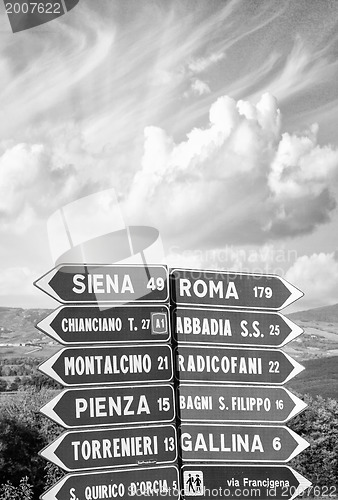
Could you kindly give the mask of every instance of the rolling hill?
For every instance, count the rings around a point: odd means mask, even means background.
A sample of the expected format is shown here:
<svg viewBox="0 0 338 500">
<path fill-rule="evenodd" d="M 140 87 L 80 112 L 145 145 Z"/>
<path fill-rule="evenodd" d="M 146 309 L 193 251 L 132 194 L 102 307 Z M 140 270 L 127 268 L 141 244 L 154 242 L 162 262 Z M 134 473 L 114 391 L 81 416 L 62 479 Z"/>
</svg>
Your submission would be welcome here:
<svg viewBox="0 0 338 500">
<path fill-rule="evenodd" d="M 305 366 L 306 370 L 300 374 L 287 385 L 301 393 L 309 393 L 313 395 L 321 395 L 325 397 L 332 397 L 338 399 L 338 304 L 335 305 L 292 313 L 287 316 L 304 329 L 304 333 L 282 349 L 292 357 Z M 0 307 L 0 358 L 33 356 L 46 359 L 61 346 L 35 328 L 36 323 L 49 314 L 50 310 L 46 309 L 28 309 Z"/>
</svg>

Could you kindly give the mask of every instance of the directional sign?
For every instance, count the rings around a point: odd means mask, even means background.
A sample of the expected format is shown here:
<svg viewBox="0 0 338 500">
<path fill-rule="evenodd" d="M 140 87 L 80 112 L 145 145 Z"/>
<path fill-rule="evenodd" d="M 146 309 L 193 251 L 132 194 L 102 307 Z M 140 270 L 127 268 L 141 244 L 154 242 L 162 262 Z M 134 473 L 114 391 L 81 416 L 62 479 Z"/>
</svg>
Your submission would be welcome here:
<svg viewBox="0 0 338 500">
<path fill-rule="evenodd" d="M 223 422 L 227 421 L 240 422 L 259 422 L 284 423 L 305 409 L 308 405 L 283 387 L 235 386 L 213 385 L 200 385 L 179 384 L 179 414 L 181 421 L 210 422 Z"/>
<path fill-rule="evenodd" d="M 161 426 L 118 427 L 92 430 L 68 431 L 64 433 L 40 452 L 40 455 L 67 471 L 74 471 L 123 467 L 150 465 L 175 462 L 177 458 L 176 428 L 172 425 L 159 425 Z"/>
<path fill-rule="evenodd" d="M 172 293 L 174 302 L 178 305 L 197 305 L 214 307 L 218 306 L 236 308 L 280 310 L 293 302 L 303 296 L 303 293 L 284 279 L 276 275 L 264 275 L 214 271 L 194 270 L 176 269 L 171 272 L 170 276 L 172 284 Z"/>
<path fill-rule="evenodd" d="M 171 422 L 175 417 L 174 391 L 171 385 L 135 385 L 126 387 L 101 387 L 69 389 L 62 392 L 44 406 L 40 411 L 48 417 L 64 427 L 68 428 L 81 427 L 95 427 L 111 425 L 142 424 L 160 422 Z"/>
<path fill-rule="evenodd" d="M 164 266 L 154 266 L 83 264 L 61 264 L 37 280 L 34 284 L 43 291 L 60 302 L 65 303 L 126 303 L 140 301 L 152 303 L 168 301 L 168 269 Z"/>
<path fill-rule="evenodd" d="M 157 345 L 131 346 L 107 347 L 63 348 L 39 366 L 39 370 L 65 386 L 108 384 L 156 382 L 166 382 L 171 380 L 173 375 L 172 364 L 172 355 L 171 346 L 159 344 Z"/>
<path fill-rule="evenodd" d="M 54 311 L 37 324 L 37 328 L 59 342 L 65 345 L 71 345 L 121 343 L 137 342 L 137 343 L 166 341 L 170 339 L 169 310 L 167 306 L 151 305 L 131 305 L 103 307 L 91 306 L 62 306 Z"/>
<path fill-rule="evenodd" d="M 287 354 L 282 351 L 269 349 L 248 349 L 213 347 L 202 347 L 180 346 L 176 348 L 177 370 L 176 377 L 182 382 L 188 381 L 218 383 L 241 383 L 277 385 L 285 383 L 302 371 L 304 367 L 294 360 Z"/>
<path fill-rule="evenodd" d="M 173 330 L 176 340 L 180 343 L 184 342 L 198 344 L 233 345 L 267 347 L 279 347 L 283 346 L 301 334 L 303 330 L 287 318 L 276 312 L 260 311 L 251 311 L 216 309 L 196 308 L 178 307 L 173 312 Z"/>
<path fill-rule="evenodd" d="M 178 471 L 175 466 L 164 466 L 160 467 L 139 468 L 109 471 L 104 471 L 87 473 L 69 474 L 65 476 L 50 489 L 41 496 L 41 500 L 50 500 L 105 499 L 110 499 L 117 498 L 121 500 L 130 500 L 131 497 L 138 498 L 159 498 L 164 497 L 170 500 L 177 500 L 179 497 L 179 480 Z"/>
<path fill-rule="evenodd" d="M 219 498 L 244 498 L 248 500 L 256 500 L 259 498 L 266 500 L 274 500 L 278 499 L 293 500 L 297 495 L 301 495 L 305 490 L 311 486 L 311 482 L 289 467 L 284 465 L 266 465 L 262 466 L 256 465 L 214 465 L 184 465 L 182 468 L 182 482 L 183 498 L 188 499 L 196 496 L 201 500 L 208 500 L 216 496 Z M 64 500 L 63 497 L 59 500 Z"/>
<path fill-rule="evenodd" d="M 287 427 L 279 426 L 247 426 L 204 424 L 182 424 L 180 428 L 181 457 L 183 461 L 232 462 L 287 462 L 296 456 L 309 446 L 309 443 Z"/>
</svg>

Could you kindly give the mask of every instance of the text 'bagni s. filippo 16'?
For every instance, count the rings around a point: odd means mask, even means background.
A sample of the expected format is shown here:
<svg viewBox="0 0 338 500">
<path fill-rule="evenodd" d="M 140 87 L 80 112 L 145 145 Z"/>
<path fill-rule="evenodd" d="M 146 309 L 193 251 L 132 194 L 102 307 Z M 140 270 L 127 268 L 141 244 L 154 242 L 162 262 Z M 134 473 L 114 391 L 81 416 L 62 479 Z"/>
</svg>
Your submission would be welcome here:
<svg viewBox="0 0 338 500">
<path fill-rule="evenodd" d="M 36 281 L 36 286 L 64 304 L 38 323 L 37 327 L 65 347 L 39 366 L 40 370 L 67 388 L 42 408 L 41 412 L 68 430 L 41 451 L 41 455 L 70 473 L 41 496 L 43 500 L 79 500 L 86 498 L 166 497 L 173 500 L 195 496 L 208 500 L 216 489 L 223 491 L 221 497 L 240 494 L 253 499 L 249 486 L 257 485 L 263 498 L 270 499 L 278 489 L 290 500 L 310 486 L 308 481 L 285 464 L 309 445 L 305 440 L 283 425 L 307 406 L 282 385 L 304 368 L 280 349 L 303 332 L 300 328 L 277 311 L 301 297 L 302 293 L 283 279 L 276 276 L 179 269 L 169 272 L 165 266 L 138 266 L 91 264 L 61 264 Z M 273 462 L 283 465 L 266 465 Z"/>
<path fill-rule="evenodd" d="M 303 366 L 279 349 L 302 333 L 302 329 L 277 312 L 302 297 L 303 293 L 279 276 L 182 269 L 175 269 L 170 272 L 172 308 L 172 330 L 176 345 L 175 351 L 177 388 L 177 404 L 180 423 L 179 429 L 180 473 L 183 499 L 198 497 L 202 500 L 213 498 L 241 497 L 252 500 L 258 496 L 265 499 L 284 497 L 289 500 L 304 492 L 311 483 L 287 466 L 252 464 L 286 463 L 305 449 L 309 443 L 285 426 L 271 424 L 284 423 L 306 408 L 306 404 L 286 389 L 280 386 L 303 370 Z"/>
<path fill-rule="evenodd" d="M 40 370 L 64 386 L 69 387 L 42 408 L 41 412 L 62 426 L 72 430 L 65 432 L 41 451 L 41 455 L 68 472 L 83 472 L 80 474 L 69 474 L 41 496 L 45 500 L 79 500 L 89 498 L 120 498 L 162 496 L 175 500 L 180 496 L 174 379 L 169 307 L 169 277 L 167 267 L 158 265 L 154 266 L 86 264 L 61 264 L 38 280 L 35 285 L 63 304 L 37 324 L 37 328 L 66 346 L 40 365 Z"/>
</svg>

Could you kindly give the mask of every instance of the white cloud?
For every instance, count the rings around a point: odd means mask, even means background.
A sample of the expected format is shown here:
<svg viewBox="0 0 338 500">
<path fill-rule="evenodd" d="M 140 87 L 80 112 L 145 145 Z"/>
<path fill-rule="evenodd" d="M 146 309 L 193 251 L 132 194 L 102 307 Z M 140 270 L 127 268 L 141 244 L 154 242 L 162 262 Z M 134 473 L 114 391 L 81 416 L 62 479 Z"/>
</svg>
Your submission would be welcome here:
<svg viewBox="0 0 338 500">
<path fill-rule="evenodd" d="M 338 151 L 331 146 L 319 146 L 316 141 L 317 128 L 313 127 L 311 131 L 300 136 L 281 134 L 281 115 L 275 98 L 265 93 L 256 105 L 242 100 L 237 102 L 228 96 L 220 97 L 210 108 L 208 127 L 194 128 L 187 135 L 187 139 L 177 144 L 162 130 L 156 127 L 148 127 L 145 132 L 145 150 L 142 162 L 142 168 L 135 176 L 126 204 L 129 214 L 137 220 L 149 223 L 160 229 L 163 236 L 171 242 L 179 241 L 184 246 L 220 247 L 225 244 L 248 243 L 262 243 L 271 239 L 311 232 L 317 225 L 327 221 L 336 203 L 329 189 L 338 176 Z"/>
<path fill-rule="evenodd" d="M 210 66 L 211 66 L 224 59 L 225 55 L 222 51 L 218 53 L 213 53 L 205 57 L 196 58 L 189 62 L 188 67 L 191 72 L 195 74 L 195 73 L 198 74 L 203 72 L 210 68 Z"/>
<path fill-rule="evenodd" d="M 211 90 L 208 84 L 205 82 L 199 79 L 196 79 L 192 82 L 191 87 L 192 91 L 197 95 L 199 95 L 199 96 L 211 93 Z"/>
<path fill-rule="evenodd" d="M 120 169 L 117 155 L 116 164 L 112 167 L 110 150 L 91 151 L 77 127 L 71 124 L 66 124 L 60 128 L 55 128 L 51 138 L 45 135 L 41 143 L 28 143 L 0 142 L 0 232 L 22 233 L 39 220 L 45 219 L 55 210 L 61 206 L 85 195 L 109 187 L 114 183 L 117 190 L 124 184 L 127 174 Z M 112 180 L 112 170 L 116 175 L 116 179 Z"/>
<path fill-rule="evenodd" d="M 285 277 L 291 283 L 304 292 L 304 296 L 297 306 L 298 309 L 308 309 L 338 303 L 338 263 L 337 256 L 333 253 L 316 253 L 309 256 L 304 255 L 298 258 L 291 268 L 287 272 Z"/>
</svg>

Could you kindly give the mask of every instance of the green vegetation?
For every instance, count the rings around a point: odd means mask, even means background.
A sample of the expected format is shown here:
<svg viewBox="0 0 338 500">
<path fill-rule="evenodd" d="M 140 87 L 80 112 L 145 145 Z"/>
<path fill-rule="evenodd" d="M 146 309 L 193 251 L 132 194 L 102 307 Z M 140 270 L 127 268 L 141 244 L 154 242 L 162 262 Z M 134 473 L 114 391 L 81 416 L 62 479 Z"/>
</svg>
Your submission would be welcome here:
<svg viewBox="0 0 338 500">
<path fill-rule="evenodd" d="M 35 387 L 39 389 L 44 388 L 60 388 L 61 386 L 54 381 L 37 370 L 38 366 L 43 360 L 39 358 L 24 358 L 20 357 L 18 358 L 5 358 L 0 361 L 0 392 L 10 391 L 11 392 L 19 390 L 21 388 Z"/>
<path fill-rule="evenodd" d="M 38 412 L 40 408 L 54 397 L 58 391 L 45 388 L 30 387 L 10 395 L 3 394 L 0 400 L 0 496 L 1 500 L 37 500 L 43 491 L 45 491 L 64 475 L 61 470 L 38 455 L 41 449 L 61 434 L 62 429 Z M 338 401 L 319 397 L 314 398 L 308 395 L 303 397 L 308 404 L 308 408 L 288 424 L 290 428 L 310 442 L 311 446 L 292 461 L 290 465 L 314 484 L 309 491 L 310 496 L 331 498 L 337 494 L 338 478 Z"/>
<path fill-rule="evenodd" d="M 338 392 L 338 356 L 331 356 L 333 357 L 318 358 L 302 362 L 305 368 L 297 377 L 289 382 L 288 385 L 292 390 L 302 393 L 302 394 L 307 393 L 313 396 L 321 396 L 325 398 L 337 398 Z"/>
<path fill-rule="evenodd" d="M 3 357 L 0 361 L 0 500 L 38 500 L 39 496 L 63 476 L 64 472 L 38 455 L 40 450 L 63 432 L 61 428 L 39 413 L 39 409 L 56 395 L 62 387 L 38 371 L 38 365 L 53 354 L 61 346 L 43 344 L 36 336 L 41 334 L 35 332 L 34 323 L 46 315 L 48 311 L 0 308 L 0 336 L 4 342 L 21 341 L 24 331 L 26 346 L 17 345 L 3 346 L 1 352 Z M 338 356 L 304 360 L 310 342 L 312 348 L 317 347 L 319 353 L 327 352 L 327 346 L 332 347 L 332 341 L 323 337 L 326 343 L 323 347 L 316 337 L 309 334 L 303 336 L 304 341 L 294 344 L 299 350 L 301 362 L 307 369 L 286 385 L 308 403 L 308 407 L 305 411 L 288 423 L 288 426 L 310 443 L 310 447 L 303 452 L 288 464 L 312 482 L 312 486 L 307 493 L 318 500 L 320 496 L 327 500 L 338 496 L 338 400 Z M 335 320 L 330 327 L 332 332 L 338 331 L 338 305 L 313 312 L 297 313 L 303 321 L 317 321 L 318 312 L 321 320 Z M 32 345 L 28 347 L 26 342 L 34 342 L 43 346 L 38 352 L 30 353 Z"/>
<path fill-rule="evenodd" d="M 33 387 L 18 391 L 15 395 L 3 395 L 0 399 L 0 499 L 30 500 L 37 500 L 40 494 L 64 475 L 57 466 L 47 465 L 46 460 L 39 456 L 38 452 L 61 433 L 61 428 L 39 413 L 39 409 L 57 393 L 45 388 L 39 389 Z"/>
<path fill-rule="evenodd" d="M 322 495 L 329 498 L 338 495 L 338 401 L 333 399 L 325 399 L 321 397 L 314 398 L 308 395 L 303 398 L 308 405 L 305 411 L 291 421 L 288 426 L 298 434 L 309 442 L 310 446 L 293 460 L 291 464 L 298 472 L 302 474 L 313 483 L 310 492 L 317 497 Z"/>
</svg>

